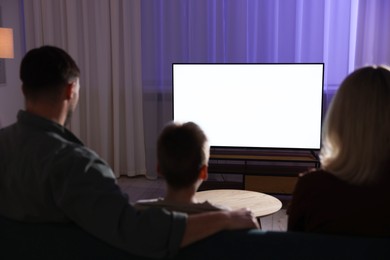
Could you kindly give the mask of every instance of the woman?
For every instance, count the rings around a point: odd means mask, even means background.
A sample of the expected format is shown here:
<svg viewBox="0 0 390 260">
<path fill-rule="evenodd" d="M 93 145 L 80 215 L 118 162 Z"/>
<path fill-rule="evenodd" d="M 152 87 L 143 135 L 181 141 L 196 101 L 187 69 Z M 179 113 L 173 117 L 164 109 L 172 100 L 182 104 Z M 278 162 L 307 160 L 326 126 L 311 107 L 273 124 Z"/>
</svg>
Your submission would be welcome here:
<svg viewBox="0 0 390 260">
<path fill-rule="evenodd" d="M 330 106 L 323 125 L 323 142 L 320 154 L 321 168 L 300 175 L 294 192 L 292 201 L 289 209 L 288 230 L 353 235 L 363 235 L 386 236 L 390 235 L 390 72 L 388 68 L 372 66 L 358 69 L 351 74 L 343 81 Z"/>
</svg>

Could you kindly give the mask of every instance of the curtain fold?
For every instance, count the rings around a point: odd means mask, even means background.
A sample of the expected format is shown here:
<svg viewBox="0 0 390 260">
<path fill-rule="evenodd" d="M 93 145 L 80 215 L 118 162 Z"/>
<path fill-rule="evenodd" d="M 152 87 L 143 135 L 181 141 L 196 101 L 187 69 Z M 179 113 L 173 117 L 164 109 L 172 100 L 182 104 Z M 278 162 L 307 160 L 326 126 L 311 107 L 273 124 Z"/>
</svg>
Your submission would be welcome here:
<svg viewBox="0 0 390 260">
<path fill-rule="evenodd" d="M 115 141 L 113 159 L 115 169 L 122 169 L 118 172 L 122 175 L 133 176 L 146 173 L 145 145 L 144 140 L 143 115 L 142 87 L 141 34 L 140 1 L 110 1 L 111 28 L 112 54 L 112 67 L 113 81 L 112 85 L 113 97 L 112 102 L 114 105 L 112 114 L 115 126 L 113 137 Z"/>
<path fill-rule="evenodd" d="M 173 0 L 171 1 L 142 1 L 142 46 L 144 101 L 145 131 L 146 138 L 147 164 L 149 168 L 155 165 L 155 141 L 159 132 L 165 123 L 172 119 L 172 76 L 171 69 L 172 63 L 186 62 L 191 63 L 216 63 L 220 62 L 241 63 L 268 63 L 321 62 L 325 63 L 324 92 L 324 111 L 341 82 L 347 74 L 356 68 L 368 64 L 390 64 L 390 23 L 389 19 L 390 1 L 376 0 L 318 0 L 314 1 L 304 0 L 195 0 Z"/>
<path fill-rule="evenodd" d="M 142 104 L 141 60 L 140 51 L 141 45 L 140 2 L 136 0 L 129 1 L 123 0 L 112 1 L 106 0 L 58 0 L 54 1 L 46 0 L 29 0 L 24 2 L 24 12 L 26 31 L 26 47 L 29 49 L 43 45 L 56 45 L 68 51 L 79 65 L 81 72 L 81 84 L 79 105 L 71 120 L 70 129 L 112 166 L 116 176 L 122 175 L 133 176 L 146 174 L 145 151 L 142 110 Z"/>
<path fill-rule="evenodd" d="M 329 81 L 336 86 L 341 78 L 348 72 L 344 64 L 348 64 L 348 44 L 349 17 L 351 2 L 347 1 L 320 0 L 316 1 L 294 0 L 285 1 L 275 0 L 232 0 L 228 1 L 220 0 L 175 0 L 173 1 L 142 1 L 142 44 L 144 108 L 147 162 L 148 169 L 156 164 L 155 157 L 156 152 L 155 143 L 159 132 L 166 122 L 172 119 L 172 63 L 186 62 L 191 63 L 269 63 L 324 62 L 327 78 L 325 78 L 325 90 Z M 347 55 L 333 56 L 335 46 L 340 53 L 347 51 Z M 199 100 L 200 107 L 203 101 Z"/>
<path fill-rule="evenodd" d="M 130 176 L 145 174 L 150 178 L 156 178 L 156 139 L 163 126 L 172 119 L 172 63 L 186 62 L 191 63 L 268 63 L 325 62 L 325 105 L 329 102 L 344 77 L 355 68 L 368 64 L 390 64 L 390 17 L 387 13 L 390 8 L 390 1 L 378 0 L 220 0 L 172 0 L 168 1 L 138 0 L 24 0 L 24 7 L 27 49 L 44 44 L 53 44 L 65 48 L 77 61 L 82 69 L 80 106 L 71 123 L 71 129 L 111 164 L 118 176 L 122 174 Z"/>
<path fill-rule="evenodd" d="M 360 67 L 369 64 L 381 64 L 390 65 L 390 17 L 389 13 L 390 9 L 390 1 L 382 0 L 360 0 L 358 4 L 358 14 L 356 39 L 355 66 Z"/>
</svg>

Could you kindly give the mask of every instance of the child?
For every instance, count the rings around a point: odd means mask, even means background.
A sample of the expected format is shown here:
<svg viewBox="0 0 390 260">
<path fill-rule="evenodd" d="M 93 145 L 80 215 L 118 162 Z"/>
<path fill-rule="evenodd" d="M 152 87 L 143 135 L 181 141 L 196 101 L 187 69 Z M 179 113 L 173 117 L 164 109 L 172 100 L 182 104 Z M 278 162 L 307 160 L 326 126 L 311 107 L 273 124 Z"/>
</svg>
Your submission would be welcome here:
<svg viewBox="0 0 390 260">
<path fill-rule="evenodd" d="M 148 200 L 140 200 L 134 205 L 138 209 L 144 209 L 150 207 L 161 207 L 171 211 L 177 211 L 184 212 L 191 214 L 207 211 L 228 210 L 228 208 L 213 205 L 208 202 L 199 203 L 195 200 L 194 196 L 197 190 L 203 181 L 207 179 L 208 175 L 209 146 L 206 136 L 199 126 L 191 121 L 183 124 L 172 122 L 165 127 L 158 138 L 157 149 L 158 165 L 157 167 L 158 173 L 165 178 L 167 185 L 167 191 L 164 198 L 160 198 Z"/>
</svg>

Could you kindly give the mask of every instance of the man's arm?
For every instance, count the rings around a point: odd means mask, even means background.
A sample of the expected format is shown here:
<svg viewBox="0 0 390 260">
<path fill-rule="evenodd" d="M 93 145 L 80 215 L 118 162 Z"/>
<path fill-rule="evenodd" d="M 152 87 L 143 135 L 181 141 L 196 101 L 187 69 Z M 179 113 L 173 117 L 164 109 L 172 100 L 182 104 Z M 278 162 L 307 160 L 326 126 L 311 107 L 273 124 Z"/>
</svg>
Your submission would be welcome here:
<svg viewBox="0 0 390 260">
<path fill-rule="evenodd" d="M 224 230 L 244 229 L 255 228 L 259 228 L 259 225 L 256 219 L 253 215 L 252 212 L 247 209 L 239 209 L 241 210 L 229 211 L 217 211 L 202 213 L 200 214 L 190 215 L 187 220 L 187 224 L 181 245 L 183 247 L 200 240 L 205 238 L 218 232 Z"/>
<path fill-rule="evenodd" d="M 54 201 L 69 219 L 91 234 L 116 247 L 121 248 L 132 254 L 150 257 L 164 257 L 174 255 L 181 246 L 185 246 L 225 229 L 232 229 L 256 227 L 255 221 L 248 210 L 205 213 L 189 217 L 185 214 L 176 212 L 170 212 L 160 209 L 151 209 L 138 212 L 128 202 L 116 184 L 114 176 L 109 166 L 93 154 L 84 149 L 80 148 L 61 154 L 60 158 L 53 167 L 52 172 L 56 172 L 51 178 Z"/>
</svg>

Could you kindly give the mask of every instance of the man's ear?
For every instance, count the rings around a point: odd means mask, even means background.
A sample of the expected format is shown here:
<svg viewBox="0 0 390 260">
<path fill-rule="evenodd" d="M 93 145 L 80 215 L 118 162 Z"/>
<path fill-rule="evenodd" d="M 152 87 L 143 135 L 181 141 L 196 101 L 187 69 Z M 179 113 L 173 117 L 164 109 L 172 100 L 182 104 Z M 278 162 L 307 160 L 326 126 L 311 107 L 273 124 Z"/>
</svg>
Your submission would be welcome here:
<svg viewBox="0 0 390 260">
<path fill-rule="evenodd" d="M 76 81 L 72 82 L 71 82 L 66 85 L 65 90 L 65 99 L 68 100 L 72 99 L 74 94 L 75 94 L 76 90 L 75 91 L 76 85 Z"/>
<path fill-rule="evenodd" d="M 208 167 L 207 165 L 203 165 L 200 170 L 199 177 L 199 179 L 203 180 L 203 181 L 208 179 Z"/>
</svg>

